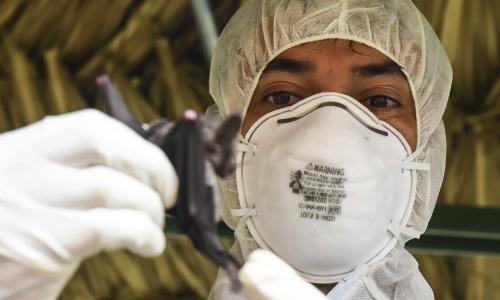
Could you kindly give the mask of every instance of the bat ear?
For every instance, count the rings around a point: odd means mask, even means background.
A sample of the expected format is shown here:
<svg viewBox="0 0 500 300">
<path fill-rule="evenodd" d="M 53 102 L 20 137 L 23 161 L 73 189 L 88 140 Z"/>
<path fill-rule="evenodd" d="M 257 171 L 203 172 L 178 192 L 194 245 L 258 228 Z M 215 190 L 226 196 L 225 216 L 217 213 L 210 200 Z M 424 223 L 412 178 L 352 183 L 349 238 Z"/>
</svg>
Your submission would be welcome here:
<svg viewBox="0 0 500 300">
<path fill-rule="evenodd" d="M 242 119 L 240 113 L 233 113 L 223 120 L 219 127 L 216 130 L 214 139 L 216 143 L 220 145 L 224 148 L 231 145 L 233 141 L 237 136 L 239 132 L 242 123 Z"/>
<path fill-rule="evenodd" d="M 142 128 L 141 123 L 139 122 L 128 108 L 121 95 L 118 91 L 113 85 L 108 75 L 104 74 L 96 78 L 96 82 L 99 90 L 103 97 L 107 113 L 112 117 L 118 120 L 126 125 L 144 137 L 145 132 Z"/>
<path fill-rule="evenodd" d="M 235 171 L 235 165 L 232 160 L 233 156 L 234 156 L 233 143 L 239 133 L 242 121 L 240 113 L 234 113 L 225 118 L 218 126 L 214 133 L 213 139 L 207 145 L 212 147 L 208 152 L 209 153 L 209 159 L 212 164 L 215 172 L 218 176 L 223 178 Z"/>
</svg>

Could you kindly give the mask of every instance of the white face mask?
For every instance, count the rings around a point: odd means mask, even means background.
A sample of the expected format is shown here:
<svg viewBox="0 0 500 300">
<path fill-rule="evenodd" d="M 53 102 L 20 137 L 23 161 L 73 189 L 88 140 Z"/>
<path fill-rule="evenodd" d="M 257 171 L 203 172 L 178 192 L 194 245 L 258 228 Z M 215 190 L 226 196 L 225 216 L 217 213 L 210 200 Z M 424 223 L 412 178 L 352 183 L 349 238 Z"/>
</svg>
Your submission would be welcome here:
<svg viewBox="0 0 500 300">
<path fill-rule="evenodd" d="M 250 128 L 245 137 L 243 151 L 238 155 L 236 176 L 241 209 L 231 211 L 236 216 L 248 216 L 239 220 L 246 223 L 251 235 L 260 247 L 270 249 L 293 267 L 307 280 L 318 283 L 336 282 L 360 266 L 373 264 L 385 256 L 403 236 L 419 236 L 416 232 L 406 227 L 413 205 L 416 183 L 416 169 L 426 169 L 429 165 L 412 162 L 418 153 L 411 154 L 411 149 L 403 137 L 391 126 L 375 117 L 372 113 L 357 101 L 345 95 L 336 93 L 321 93 L 305 99 L 294 105 L 271 112 L 263 116 Z"/>
</svg>

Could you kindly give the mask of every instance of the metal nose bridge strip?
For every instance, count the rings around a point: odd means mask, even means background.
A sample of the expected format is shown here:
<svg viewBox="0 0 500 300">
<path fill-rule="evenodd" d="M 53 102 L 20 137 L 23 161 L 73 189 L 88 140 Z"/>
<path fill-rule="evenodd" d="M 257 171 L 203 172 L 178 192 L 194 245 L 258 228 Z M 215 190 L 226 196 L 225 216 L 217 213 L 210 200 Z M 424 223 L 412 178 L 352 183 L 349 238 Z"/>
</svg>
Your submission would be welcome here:
<svg viewBox="0 0 500 300">
<path fill-rule="evenodd" d="M 374 127 L 368 124 L 362 119 L 360 118 L 355 114 L 345 105 L 340 103 L 334 102 L 326 102 L 319 105 L 313 109 L 303 114 L 304 115 L 288 118 L 282 119 L 278 119 L 277 122 L 278 124 L 294 122 L 306 116 L 312 112 L 323 107 L 333 106 L 341 108 L 347 111 L 361 123 L 370 130 L 376 133 L 384 136 L 388 136 L 388 132 L 385 131 Z"/>
</svg>

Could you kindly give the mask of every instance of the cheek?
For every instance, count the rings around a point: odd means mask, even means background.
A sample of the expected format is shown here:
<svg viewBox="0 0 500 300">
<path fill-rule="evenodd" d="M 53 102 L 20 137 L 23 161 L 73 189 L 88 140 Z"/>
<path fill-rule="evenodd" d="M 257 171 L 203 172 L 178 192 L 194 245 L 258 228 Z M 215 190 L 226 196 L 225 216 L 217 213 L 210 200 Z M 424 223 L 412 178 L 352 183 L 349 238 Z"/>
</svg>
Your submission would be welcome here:
<svg viewBox="0 0 500 300">
<path fill-rule="evenodd" d="M 415 151 L 417 142 L 417 132 L 416 128 L 417 128 L 416 120 L 413 118 L 404 118 L 406 119 L 390 120 L 386 120 L 386 122 L 390 124 L 392 126 L 404 137 L 406 141 L 409 145 L 412 151 Z"/>
<path fill-rule="evenodd" d="M 263 109 L 259 109 L 259 105 L 257 105 L 255 100 L 256 99 L 252 98 L 249 106 L 242 123 L 241 132 L 242 136 L 246 136 L 245 135 L 250 128 L 258 119 L 264 113 L 260 111 Z"/>
<path fill-rule="evenodd" d="M 257 119 L 255 116 L 253 116 L 250 112 L 246 112 L 248 113 L 246 114 L 242 124 L 241 129 L 240 131 L 242 136 L 246 136 L 245 135 L 250 128 Z"/>
</svg>

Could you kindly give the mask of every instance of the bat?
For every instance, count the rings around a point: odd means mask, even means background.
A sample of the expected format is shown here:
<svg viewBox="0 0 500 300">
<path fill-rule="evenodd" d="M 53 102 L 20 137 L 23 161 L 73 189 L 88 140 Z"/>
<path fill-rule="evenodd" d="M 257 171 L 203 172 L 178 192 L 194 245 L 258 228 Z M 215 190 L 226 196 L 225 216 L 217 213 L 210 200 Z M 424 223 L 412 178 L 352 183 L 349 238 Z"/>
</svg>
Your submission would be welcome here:
<svg viewBox="0 0 500 300">
<path fill-rule="evenodd" d="M 120 121 L 147 140 L 158 146 L 165 153 L 172 164 L 179 179 L 179 187 L 176 205 L 167 212 L 173 215 L 180 229 L 189 236 L 196 249 L 225 270 L 235 292 L 242 287 L 237 277 L 241 264 L 223 246 L 217 233 L 216 197 L 217 193 L 217 187 L 214 175 L 223 178 L 235 171 L 235 165 L 232 159 L 234 154 L 233 144 L 239 132 L 242 120 L 240 114 L 231 114 L 217 125 L 199 117 L 194 110 L 186 110 L 178 121 L 171 121 L 162 119 L 146 124 L 141 124 L 129 110 L 122 97 L 107 75 L 97 77 L 96 82 L 105 102 L 106 110 L 110 116 Z"/>
</svg>

